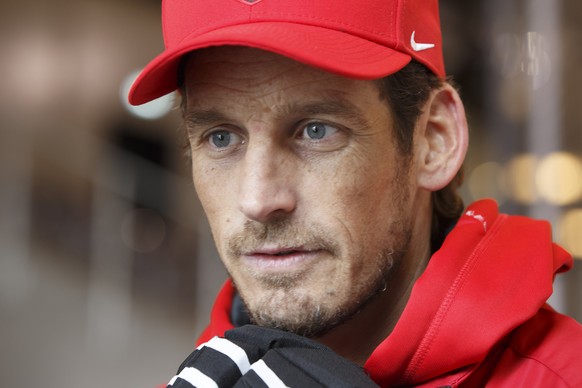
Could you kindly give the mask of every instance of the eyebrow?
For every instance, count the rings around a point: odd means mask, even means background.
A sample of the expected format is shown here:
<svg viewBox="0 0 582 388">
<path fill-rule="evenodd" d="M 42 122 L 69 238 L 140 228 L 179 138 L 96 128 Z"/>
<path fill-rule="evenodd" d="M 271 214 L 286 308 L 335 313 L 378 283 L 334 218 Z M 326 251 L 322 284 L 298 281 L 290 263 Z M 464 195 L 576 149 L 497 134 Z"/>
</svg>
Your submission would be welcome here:
<svg viewBox="0 0 582 388">
<path fill-rule="evenodd" d="M 219 111 L 214 109 L 209 109 L 207 110 L 194 110 L 186 113 L 184 117 L 184 122 L 187 127 L 191 127 L 212 125 L 221 122 L 227 121 L 229 119 Z"/>
<path fill-rule="evenodd" d="M 275 107 L 276 120 L 280 120 L 292 116 L 306 116 L 304 117 L 323 115 L 336 116 L 346 120 L 352 124 L 361 127 L 368 127 L 370 123 L 366 119 L 363 111 L 354 104 L 346 99 L 337 95 L 333 95 L 322 101 L 309 102 L 303 103 L 297 102 L 281 106 Z M 231 121 L 232 119 L 217 109 L 195 109 L 186 113 L 184 117 L 184 123 L 188 129 L 192 129 L 214 125 Z"/>
<path fill-rule="evenodd" d="M 294 114 L 300 114 L 306 116 L 328 115 L 332 116 L 336 116 L 346 120 L 353 124 L 361 127 L 365 127 L 369 125 L 367 120 L 366 120 L 364 112 L 353 103 L 343 98 L 335 96 L 333 99 L 322 101 L 302 104 L 300 103 L 290 105 L 283 108 L 283 112 L 279 112 L 279 114 L 283 113 Z"/>
</svg>

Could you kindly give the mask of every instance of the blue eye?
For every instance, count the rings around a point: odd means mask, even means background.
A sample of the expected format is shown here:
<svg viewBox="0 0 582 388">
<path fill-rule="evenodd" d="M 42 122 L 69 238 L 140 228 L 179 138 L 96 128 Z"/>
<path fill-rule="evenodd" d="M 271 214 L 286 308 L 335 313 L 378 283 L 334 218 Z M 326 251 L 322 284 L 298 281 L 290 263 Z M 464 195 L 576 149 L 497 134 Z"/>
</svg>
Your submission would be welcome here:
<svg viewBox="0 0 582 388">
<path fill-rule="evenodd" d="M 244 143 L 243 139 L 237 134 L 227 130 L 218 130 L 211 133 L 208 138 L 208 141 L 211 146 L 218 149 L 221 149 L 233 146 L 239 144 Z"/>
<path fill-rule="evenodd" d="M 211 134 L 209 140 L 211 144 L 218 148 L 222 148 L 227 147 L 230 143 L 231 134 L 229 132 L 225 131 L 218 131 Z"/>
<path fill-rule="evenodd" d="M 320 140 L 333 134 L 337 132 L 337 128 L 324 123 L 318 122 L 311 122 L 306 125 L 304 129 L 303 136 L 313 140 Z"/>
</svg>

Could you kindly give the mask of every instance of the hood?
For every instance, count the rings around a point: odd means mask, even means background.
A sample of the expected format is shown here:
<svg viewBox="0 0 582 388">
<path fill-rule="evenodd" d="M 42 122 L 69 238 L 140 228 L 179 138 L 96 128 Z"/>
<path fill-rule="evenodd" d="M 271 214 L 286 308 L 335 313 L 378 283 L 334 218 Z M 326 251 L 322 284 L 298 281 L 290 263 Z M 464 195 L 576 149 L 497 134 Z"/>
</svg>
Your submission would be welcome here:
<svg viewBox="0 0 582 388">
<path fill-rule="evenodd" d="M 551 294 L 554 274 L 568 270 L 572 265 L 572 257 L 553 242 L 549 223 L 518 216 L 499 214 L 497 204 L 491 200 L 482 200 L 471 205 L 445 240 L 440 250 L 433 255 L 425 271 L 414 285 L 407 305 L 393 332 L 375 350 L 365 365 L 373 380 L 383 386 L 420 384 L 436 377 L 475 365 L 484 359 L 490 350 L 519 325 L 533 316 L 545 303 Z"/>
</svg>

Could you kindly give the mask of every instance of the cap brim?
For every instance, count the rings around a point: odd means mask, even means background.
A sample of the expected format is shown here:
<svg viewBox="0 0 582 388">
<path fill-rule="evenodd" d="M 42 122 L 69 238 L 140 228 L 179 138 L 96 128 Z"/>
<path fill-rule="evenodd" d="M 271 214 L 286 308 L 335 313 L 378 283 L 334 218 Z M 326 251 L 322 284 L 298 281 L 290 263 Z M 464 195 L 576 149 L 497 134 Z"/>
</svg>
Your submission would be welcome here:
<svg viewBox="0 0 582 388">
<path fill-rule="evenodd" d="M 179 45 L 162 53 L 146 66 L 132 86 L 128 96 L 130 104 L 139 105 L 167 94 L 177 89 L 178 78 L 177 74 L 181 57 L 191 51 L 212 46 L 233 45 L 253 47 L 277 53 L 308 65 L 343 76 L 359 79 L 377 79 L 393 73 L 401 69 L 412 60 L 410 56 L 387 47 L 353 35 L 320 27 L 282 22 L 262 22 L 226 27 L 186 39 Z"/>
</svg>

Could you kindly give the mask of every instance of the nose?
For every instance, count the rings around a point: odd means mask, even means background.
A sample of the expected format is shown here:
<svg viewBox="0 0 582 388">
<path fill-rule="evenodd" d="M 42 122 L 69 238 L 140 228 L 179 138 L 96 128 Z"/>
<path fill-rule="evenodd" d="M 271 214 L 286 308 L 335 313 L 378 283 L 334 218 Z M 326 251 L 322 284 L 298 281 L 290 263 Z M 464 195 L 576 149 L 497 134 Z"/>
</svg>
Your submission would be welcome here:
<svg viewBox="0 0 582 388">
<path fill-rule="evenodd" d="M 297 197 L 292 177 L 295 173 L 291 155 L 287 155 L 284 150 L 276 149 L 276 147 L 265 145 L 253 145 L 249 144 L 244 157 L 239 192 L 239 209 L 248 219 L 263 223 L 277 217 L 292 213 L 295 209 L 297 204 Z"/>
</svg>

